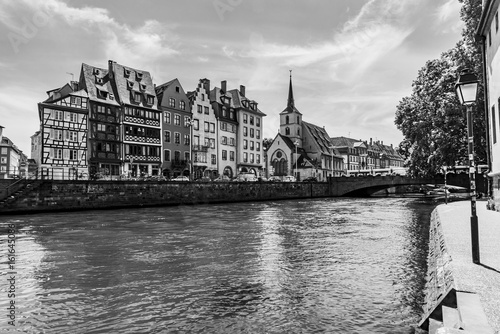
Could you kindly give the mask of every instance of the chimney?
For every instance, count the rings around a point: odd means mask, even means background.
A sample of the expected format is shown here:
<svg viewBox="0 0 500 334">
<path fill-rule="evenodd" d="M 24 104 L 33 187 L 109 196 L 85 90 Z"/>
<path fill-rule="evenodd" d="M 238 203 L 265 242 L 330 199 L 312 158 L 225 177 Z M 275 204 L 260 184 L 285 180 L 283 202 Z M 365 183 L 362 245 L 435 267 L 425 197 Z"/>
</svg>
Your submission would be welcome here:
<svg viewBox="0 0 500 334">
<path fill-rule="evenodd" d="M 114 75 L 114 61 L 110 60 L 108 62 L 108 75 L 111 81 L 113 79 Z"/>
<path fill-rule="evenodd" d="M 370 138 L 370 145 L 374 144 L 373 143 L 372 138 Z"/>
<path fill-rule="evenodd" d="M 240 91 L 241 95 L 245 97 L 245 87 L 244 85 L 240 85 Z"/>
<path fill-rule="evenodd" d="M 210 80 L 205 78 L 206 79 L 202 79 L 204 89 L 205 89 L 208 94 L 210 93 Z"/>
<path fill-rule="evenodd" d="M 74 92 L 78 91 L 78 82 L 76 81 L 71 81 L 70 84 L 71 84 L 71 88 L 72 88 Z"/>
</svg>

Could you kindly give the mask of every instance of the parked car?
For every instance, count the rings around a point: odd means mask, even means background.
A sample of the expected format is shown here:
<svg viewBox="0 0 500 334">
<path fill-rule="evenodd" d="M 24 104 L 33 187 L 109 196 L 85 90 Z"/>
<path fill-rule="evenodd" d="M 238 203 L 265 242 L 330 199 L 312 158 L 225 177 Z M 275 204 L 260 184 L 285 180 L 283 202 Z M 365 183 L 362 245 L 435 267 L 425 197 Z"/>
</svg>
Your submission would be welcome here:
<svg viewBox="0 0 500 334">
<path fill-rule="evenodd" d="M 255 174 L 251 173 L 241 173 L 236 176 L 236 178 L 232 180 L 238 182 L 256 182 L 257 180 L 257 178 Z"/>
<path fill-rule="evenodd" d="M 188 182 L 189 180 L 190 179 L 186 176 L 178 176 L 176 177 L 171 179 L 171 181 L 173 181 Z"/>
<path fill-rule="evenodd" d="M 283 181 L 286 182 L 295 182 L 297 181 L 295 177 L 296 176 L 292 176 L 288 175 L 284 177 Z"/>
<path fill-rule="evenodd" d="M 227 176 L 223 175 L 221 176 L 220 176 L 213 180 L 215 182 L 227 182 L 232 180 Z"/>
<path fill-rule="evenodd" d="M 202 176 L 204 177 L 201 177 L 195 180 L 195 181 L 202 182 L 209 182 L 213 180 L 211 178 L 207 176 Z"/>
<path fill-rule="evenodd" d="M 276 176 L 271 176 L 268 180 L 268 182 L 280 182 L 282 181 L 280 177 Z"/>
<path fill-rule="evenodd" d="M 303 180 L 303 182 L 318 182 L 317 178 L 312 176 L 310 177 L 308 177 Z"/>
</svg>

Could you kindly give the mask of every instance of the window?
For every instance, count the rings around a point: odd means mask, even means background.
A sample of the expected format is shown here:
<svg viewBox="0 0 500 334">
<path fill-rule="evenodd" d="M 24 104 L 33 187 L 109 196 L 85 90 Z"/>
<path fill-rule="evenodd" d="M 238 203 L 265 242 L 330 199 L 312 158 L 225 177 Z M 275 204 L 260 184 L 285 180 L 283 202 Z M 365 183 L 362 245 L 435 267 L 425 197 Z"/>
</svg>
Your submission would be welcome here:
<svg viewBox="0 0 500 334">
<path fill-rule="evenodd" d="M 260 164 L 260 154 L 257 154 L 256 157 L 256 163 L 259 164 Z"/>
<path fill-rule="evenodd" d="M 137 80 L 141 80 L 143 77 L 143 73 L 141 72 L 136 72 L 136 76 Z"/>
<path fill-rule="evenodd" d="M 222 160 L 227 160 L 227 151 L 226 150 L 222 150 Z"/>
<path fill-rule="evenodd" d="M 178 86 L 177 87 L 176 85 L 175 90 L 178 94 L 180 91 L 180 87 Z"/>
<path fill-rule="evenodd" d="M 184 153 L 184 158 L 186 161 L 190 160 L 190 155 L 189 151 Z"/>
<path fill-rule="evenodd" d="M 206 137 L 204 139 L 204 145 L 205 147 L 209 147 L 210 145 L 210 139 Z"/>
<path fill-rule="evenodd" d="M 290 129 L 291 128 L 287 127 L 285 129 L 285 135 L 290 135 Z"/>
<path fill-rule="evenodd" d="M 74 142 L 78 141 L 78 133 L 75 131 L 68 131 L 67 134 L 67 139 L 70 141 Z"/>
<path fill-rule="evenodd" d="M 79 97 L 71 96 L 70 99 L 70 103 L 73 104 L 77 105 L 81 105 L 82 100 L 81 97 Z"/>
<path fill-rule="evenodd" d="M 184 137 L 184 145 L 190 145 L 190 136 L 189 134 L 185 134 Z"/>
<path fill-rule="evenodd" d="M 210 148 L 214 149 L 215 147 L 215 140 L 216 139 L 212 138 L 210 140 Z"/>
<path fill-rule="evenodd" d="M 185 101 L 180 101 L 180 108 L 181 110 L 185 110 L 186 106 Z"/>
<path fill-rule="evenodd" d="M 227 131 L 227 123 L 223 122 L 221 122 L 220 125 L 222 130 Z"/>
<path fill-rule="evenodd" d="M 231 146 L 235 146 L 235 139 L 233 138 L 229 138 L 229 145 Z"/>
<path fill-rule="evenodd" d="M 150 95 L 147 95 L 147 104 L 151 104 L 150 105 L 154 103 L 154 97 Z"/>
<path fill-rule="evenodd" d="M 57 159 L 63 159 L 63 150 L 61 149 L 55 149 L 54 154 L 55 152 L 54 158 Z"/>
<path fill-rule="evenodd" d="M 211 133 L 215 133 L 215 123 L 210 123 L 210 131 Z"/>
<path fill-rule="evenodd" d="M 227 109 L 228 108 L 224 107 L 222 109 L 222 115 L 223 117 L 227 117 Z"/>
<path fill-rule="evenodd" d="M 250 128 L 250 137 L 253 138 L 254 138 L 254 129 L 252 128 Z"/>
<path fill-rule="evenodd" d="M 202 113 L 202 106 L 201 105 L 197 105 L 197 111 L 198 113 Z"/>
<path fill-rule="evenodd" d="M 234 110 L 231 109 L 230 112 L 230 118 L 232 119 L 236 119 L 235 115 Z"/>
<path fill-rule="evenodd" d="M 130 75 L 130 70 L 125 68 L 124 69 L 124 76 L 128 78 Z"/>
<path fill-rule="evenodd" d="M 69 150 L 69 159 L 72 160 L 78 160 L 78 151 L 76 150 Z"/>
<path fill-rule="evenodd" d="M 59 110 L 54 110 L 54 119 L 57 120 L 63 120 L 63 112 Z"/>
<path fill-rule="evenodd" d="M 186 116 L 184 116 L 184 125 L 185 127 L 189 127 L 190 125 L 190 121 L 191 121 L 190 117 Z"/>
<path fill-rule="evenodd" d="M 248 142 L 245 138 L 243 141 L 243 149 L 247 149 L 248 147 Z"/>
<path fill-rule="evenodd" d="M 171 154 L 170 150 L 164 150 L 164 161 L 170 161 L 171 159 L 170 152 Z"/>
<path fill-rule="evenodd" d="M 178 114 L 174 114 L 174 125 L 179 126 L 180 126 L 181 122 L 181 116 Z"/>
<path fill-rule="evenodd" d="M 250 125 L 254 125 L 254 117 L 252 116 L 250 116 Z"/>
<path fill-rule="evenodd" d="M 106 126 L 103 124 L 97 124 L 97 131 L 105 132 L 106 130 Z M 126 133 L 129 134 L 127 133 L 131 132 L 132 127 L 126 127 Z"/>
<path fill-rule="evenodd" d="M 246 136 L 248 135 L 248 128 L 247 127 L 243 127 L 243 135 Z"/>
<path fill-rule="evenodd" d="M 250 163 L 254 163 L 254 154 L 252 153 L 250 153 Z"/>
<path fill-rule="evenodd" d="M 260 127 L 260 118 L 258 117 L 256 117 L 256 126 L 259 127 Z"/>
<path fill-rule="evenodd" d="M 169 98 L 169 106 L 173 108 L 175 107 L 175 99 L 173 98 Z"/>
<path fill-rule="evenodd" d="M 204 130 L 205 132 L 209 132 L 210 125 L 209 122 L 204 122 Z"/>
<path fill-rule="evenodd" d="M 199 130 L 199 121 L 198 119 L 194 119 L 194 130 Z"/>
<path fill-rule="evenodd" d="M 209 113 L 209 108 L 210 107 L 206 106 L 204 108 L 204 113 L 208 115 Z"/>
<path fill-rule="evenodd" d="M 235 152 L 234 151 L 230 151 L 230 161 L 235 161 Z"/>
<path fill-rule="evenodd" d="M 289 117 L 288 114 L 285 118 L 285 124 L 289 124 Z"/>
<path fill-rule="evenodd" d="M 7 158 L 5 157 L 1 157 L 0 159 L 0 163 L 5 164 L 7 164 Z"/>
<path fill-rule="evenodd" d="M 61 140 L 63 140 L 63 134 L 62 130 L 54 130 L 54 139 Z"/>
<path fill-rule="evenodd" d="M 254 141 L 250 141 L 250 150 L 254 150 Z"/>
<path fill-rule="evenodd" d="M 180 134 L 179 132 L 175 132 L 174 135 L 174 143 L 176 144 L 180 144 Z"/>
<path fill-rule="evenodd" d="M 78 115 L 75 113 L 69 113 L 69 117 L 71 122 L 78 122 Z"/>
<path fill-rule="evenodd" d="M 297 124 L 300 124 L 300 118 L 301 117 L 297 116 Z"/>
<path fill-rule="evenodd" d="M 259 151 L 260 151 L 260 142 L 256 142 L 256 150 Z"/>
<path fill-rule="evenodd" d="M 204 101 L 205 99 L 205 94 L 201 94 L 201 100 Z"/>
<path fill-rule="evenodd" d="M 170 143 L 171 141 L 171 132 L 169 131 L 165 131 L 165 142 Z"/>
<path fill-rule="evenodd" d="M 256 130 L 256 139 L 260 139 L 260 130 Z M 300 135 L 300 131 L 299 129 L 299 133 Z"/>
<path fill-rule="evenodd" d="M 215 165 L 216 163 L 216 156 L 217 155 L 213 154 L 211 156 L 211 164 Z"/>
<path fill-rule="evenodd" d="M 248 115 L 247 114 L 243 114 L 243 123 L 248 123 Z"/>
<path fill-rule="evenodd" d="M 134 92 L 134 102 L 138 103 L 141 102 L 141 94 L 137 92 Z"/>
<path fill-rule="evenodd" d="M 180 151 L 175 151 L 174 154 L 174 160 L 176 161 L 180 161 L 181 153 Z"/>
<path fill-rule="evenodd" d="M 243 160 L 244 162 L 248 162 L 248 155 L 245 151 L 243 154 Z"/>
<path fill-rule="evenodd" d="M 222 135 L 221 142 L 223 145 L 227 145 L 227 137 L 223 136 Z"/>
<path fill-rule="evenodd" d="M 168 124 L 172 123 L 171 122 L 171 113 L 169 112 L 165 112 L 164 115 L 164 122 Z"/>
</svg>

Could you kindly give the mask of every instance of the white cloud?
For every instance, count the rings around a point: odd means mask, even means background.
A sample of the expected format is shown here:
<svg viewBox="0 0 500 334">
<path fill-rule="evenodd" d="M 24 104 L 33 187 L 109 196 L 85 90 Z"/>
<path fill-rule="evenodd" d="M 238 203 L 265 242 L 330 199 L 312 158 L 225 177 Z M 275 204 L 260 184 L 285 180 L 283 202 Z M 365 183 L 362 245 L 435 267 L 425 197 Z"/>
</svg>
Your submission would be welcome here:
<svg viewBox="0 0 500 334">
<path fill-rule="evenodd" d="M 437 18 L 435 24 L 439 29 L 441 33 L 457 32 L 461 31 L 464 22 L 460 20 L 460 16 L 461 2 L 454 0 L 448 0 L 436 9 L 435 14 Z"/>
</svg>

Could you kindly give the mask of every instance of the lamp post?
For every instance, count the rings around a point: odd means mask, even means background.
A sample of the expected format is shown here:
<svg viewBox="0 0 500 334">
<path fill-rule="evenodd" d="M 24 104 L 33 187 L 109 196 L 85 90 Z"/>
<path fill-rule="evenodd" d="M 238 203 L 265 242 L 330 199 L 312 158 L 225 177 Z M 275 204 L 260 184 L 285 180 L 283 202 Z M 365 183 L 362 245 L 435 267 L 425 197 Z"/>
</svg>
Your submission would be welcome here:
<svg viewBox="0 0 500 334">
<path fill-rule="evenodd" d="M 296 141 L 294 142 L 295 150 L 295 170 L 294 175 L 297 180 L 297 153 L 298 141 Z"/>
<path fill-rule="evenodd" d="M 334 146 L 329 146 L 328 148 L 332 150 L 331 165 L 331 177 L 335 176 L 334 175 Z"/>
<path fill-rule="evenodd" d="M 456 94 L 461 104 L 466 106 L 467 126 L 468 158 L 469 162 L 470 196 L 471 194 L 471 215 L 470 219 L 471 229 L 472 255 L 473 263 L 478 264 L 480 263 L 479 241 L 478 224 L 478 219 L 476 213 L 476 194 L 475 173 L 474 152 L 473 129 L 472 106 L 476 101 L 478 82 L 476 75 L 467 69 L 465 69 L 460 75 L 456 84 L 455 85 Z"/>
<path fill-rule="evenodd" d="M 442 168 L 444 172 L 444 185 L 445 199 L 445 203 L 447 206 L 447 199 L 448 197 L 447 192 L 448 194 L 447 187 L 447 166 L 443 166 Z"/>
<path fill-rule="evenodd" d="M 189 147 L 189 162 L 188 160 L 189 166 L 189 180 L 192 181 L 193 181 L 192 172 L 193 174 L 193 166 L 192 147 L 193 131 L 194 119 L 191 118 L 185 123 L 189 126 L 190 130 Z"/>
</svg>

